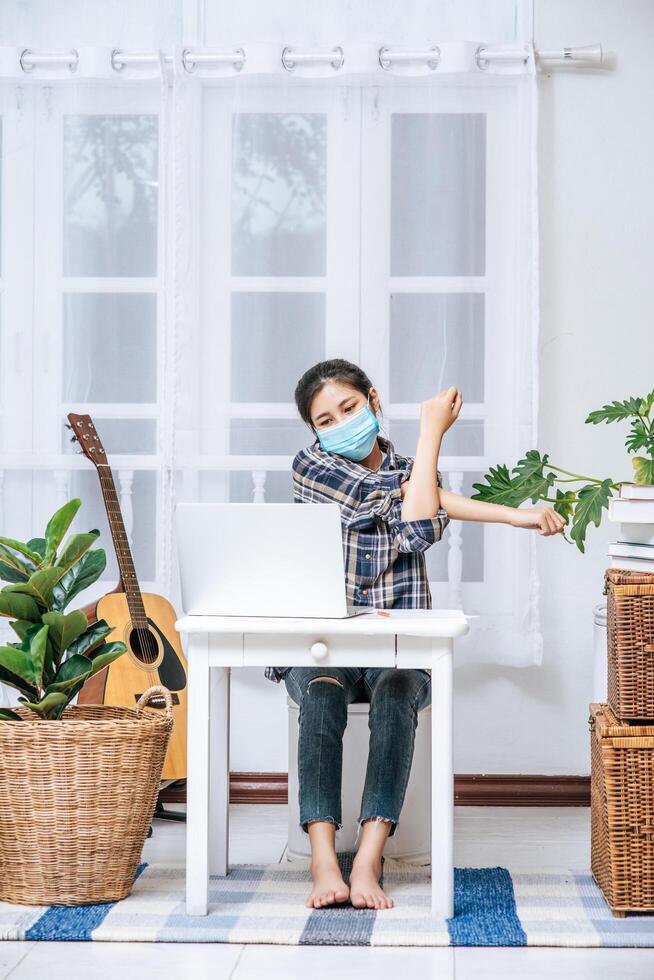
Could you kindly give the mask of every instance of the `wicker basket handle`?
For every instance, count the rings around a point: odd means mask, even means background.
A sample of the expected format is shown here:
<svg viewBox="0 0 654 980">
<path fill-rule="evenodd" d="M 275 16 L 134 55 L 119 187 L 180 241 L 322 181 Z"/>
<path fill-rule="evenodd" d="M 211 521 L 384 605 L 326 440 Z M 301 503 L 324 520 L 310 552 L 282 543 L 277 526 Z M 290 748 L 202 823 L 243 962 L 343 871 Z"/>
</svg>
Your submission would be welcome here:
<svg viewBox="0 0 654 980">
<path fill-rule="evenodd" d="M 161 685 L 154 685 L 145 691 L 138 700 L 136 707 L 137 718 L 141 716 L 143 710 L 154 697 L 162 697 L 165 702 L 165 710 L 167 719 L 172 719 L 173 715 L 173 701 L 170 691 L 165 687 Z"/>
</svg>

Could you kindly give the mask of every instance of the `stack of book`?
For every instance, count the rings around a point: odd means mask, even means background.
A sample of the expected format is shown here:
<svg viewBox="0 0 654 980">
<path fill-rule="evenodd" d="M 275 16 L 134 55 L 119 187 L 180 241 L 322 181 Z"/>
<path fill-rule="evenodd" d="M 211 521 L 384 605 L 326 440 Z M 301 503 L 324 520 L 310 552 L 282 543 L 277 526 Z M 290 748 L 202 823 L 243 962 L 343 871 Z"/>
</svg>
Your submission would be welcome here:
<svg viewBox="0 0 654 980">
<path fill-rule="evenodd" d="M 618 540 L 610 543 L 608 549 L 612 567 L 646 571 L 654 571 L 654 484 L 620 483 L 619 496 L 609 499 L 609 519 L 619 524 Z"/>
</svg>

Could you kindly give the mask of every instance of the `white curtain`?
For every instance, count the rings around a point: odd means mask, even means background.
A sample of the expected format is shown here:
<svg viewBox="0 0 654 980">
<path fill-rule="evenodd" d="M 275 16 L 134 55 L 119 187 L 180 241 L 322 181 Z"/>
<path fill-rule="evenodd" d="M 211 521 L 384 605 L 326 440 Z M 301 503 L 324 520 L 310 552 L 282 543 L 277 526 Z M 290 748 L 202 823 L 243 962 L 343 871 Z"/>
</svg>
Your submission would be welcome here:
<svg viewBox="0 0 654 980">
<path fill-rule="evenodd" d="M 453 383 L 462 387 L 466 404 L 461 417 L 444 438 L 440 463 L 446 487 L 470 497 L 490 465 L 514 462 L 537 443 L 537 336 L 536 83 L 532 48 L 527 60 L 478 65 L 478 42 L 439 42 L 408 16 L 410 49 L 423 55 L 382 68 L 379 43 L 360 24 L 350 30 L 337 20 L 303 25 L 300 7 L 295 27 L 248 18 L 248 6 L 220 19 L 222 50 L 245 53 L 244 61 L 180 73 L 172 98 L 180 148 L 175 177 L 178 230 L 192 214 L 196 219 L 176 254 L 176 392 L 174 410 L 174 457 L 183 470 L 175 485 L 176 499 L 290 501 L 292 454 L 312 440 L 293 406 L 293 389 L 303 370 L 325 357 L 344 356 L 364 366 L 381 393 L 387 431 L 401 452 L 415 452 L 420 401 Z M 470 635 L 459 645 L 459 661 L 525 666 L 541 663 L 536 534 L 499 525 L 452 522 L 445 538 L 427 556 L 435 606 L 459 606 L 478 615 Z M 323 53 L 323 61 L 292 62 L 296 52 Z M 291 45 L 281 59 L 286 38 L 301 36 L 307 43 Z"/>
<path fill-rule="evenodd" d="M 110 542 L 95 474 L 73 454 L 62 425 L 68 410 L 91 412 L 110 455 L 143 588 L 168 593 L 179 606 L 172 522 L 177 499 L 276 501 L 291 499 L 291 457 L 310 437 L 296 417 L 292 390 L 302 370 L 323 357 L 344 356 L 364 366 L 380 389 L 388 432 L 401 452 L 414 452 L 420 401 L 451 383 L 462 387 L 466 406 L 444 441 L 440 463 L 446 487 L 469 496 L 489 465 L 512 464 L 537 442 L 536 80 L 523 2 L 371 4 L 242 4 L 158 2 L 131 7 L 122 1 L 96 8 L 73 1 L 52 6 L 35 0 L 2 6 L 0 62 L 3 168 L 2 324 L 0 330 L 0 533 L 25 539 L 40 532 L 52 509 L 74 493 L 83 497 L 80 527 L 100 527 L 109 552 Z M 459 660 L 525 666 L 541 662 L 536 534 L 500 526 L 453 522 L 428 557 L 435 606 L 460 606 L 479 617 L 459 647 Z M 526 58 L 487 62 L 477 56 L 479 46 L 526 51 Z M 28 52 L 71 53 L 68 63 L 31 65 Z M 117 569 L 112 558 L 98 593 L 113 587 Z M 197 52 L 225 54 L 221 62 L 194 63 Z M 151 59 L 122 64 L 120 53 L 151 53 Z M 319 52 L 330 59 L 294 62 L 293 55 Z"/>
</svg>

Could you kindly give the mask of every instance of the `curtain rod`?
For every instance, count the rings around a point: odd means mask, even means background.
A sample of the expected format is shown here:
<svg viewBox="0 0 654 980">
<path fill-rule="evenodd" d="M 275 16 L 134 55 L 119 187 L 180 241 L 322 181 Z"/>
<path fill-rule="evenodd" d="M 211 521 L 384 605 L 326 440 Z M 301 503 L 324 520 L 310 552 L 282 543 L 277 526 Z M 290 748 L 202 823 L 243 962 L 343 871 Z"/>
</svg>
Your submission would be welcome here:
<svg viewBox="0 0 654 980">
<path fill-rule="evenodd" d="M 247 63 L 246 49 L 240 48 L 229 51 L 209 51 L 184 48 L 179 58 L 181 66 L 187 73 L 193 73 L 203 67 L 231 66 L 235 71 L 241 71 Z M 532 49 L 537 64 L 562 64 L 582 66 L 600 66 L 603 62 L 602 44 L 585 45 L 543 50 Z M 346 63 L 346 51 L 340 45 L 325 51 L 295 49 L 287 46 L 281 50 L 280 61 L 285 70 L 291 72 L 299 65 L 329 65 L 336 72 Z M 378 51 L 378 63 L 383 70 L 390 71 L 396 65 L 418 64 L 434 72 L 440 66 L 441 49 L 437 45 L 425 50 L 404 50 L 382 46 Z M 80 58 L 77 48 L 66 51 L 39 51 L 27 48 L 20 53 L 19 64 L 24 73 L 30 73 L 41 67 L 67 67 L 72 74 L 78 70 Z M 527 64 L 531 56 L 532 47 L 493 47 L 478 44 L 473 53 L 478 69 L 485 70 L 492 64 Z M 175 58 L 173 54 L 161 52 L 129 52 L 115 48 L 109 55 L 109 67 L 119 74 L 125 69 L 152 66 L 159 64 L 173 65 Z"/>
</svg>

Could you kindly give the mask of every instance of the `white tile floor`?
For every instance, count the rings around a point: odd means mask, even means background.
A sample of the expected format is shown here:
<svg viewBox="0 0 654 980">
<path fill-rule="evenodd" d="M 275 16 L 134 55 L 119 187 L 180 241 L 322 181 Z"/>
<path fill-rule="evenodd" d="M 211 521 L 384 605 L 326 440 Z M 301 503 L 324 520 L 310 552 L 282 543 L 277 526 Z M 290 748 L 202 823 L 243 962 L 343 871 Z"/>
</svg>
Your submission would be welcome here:
<svg viewBox="0 0 654 980">
<path fill-rule="evenodd" d="M 567 980 L 594 980 L 602 974 L 622 980 L 654 980 L 654 949 L 566 949 L 404 948 L 386 949 L 362 948 L 249 946 L 208 944 L 0 943 L 0 979 L 33 980 L 46 976 L 48 980 L 108 980 L 117 976 L 122 980 L 205 980 L 263 980 L 267 978 L 338 980 L 395 980 L 400 972 L 422 980 L 482 980 L 496 979 L 532 980 L 560 975 Z M 455 812 L 456 866 L 502 865 L 513 871 L 589 863 L 589 810 L 585 808 L 457 808 Z M 286 841 L 287 807 L 235 805 L 231 809 L 230 861 L 234 863 L 274 862 L 283 859 Z M 144 860 L 184 863 L 185 825 L 156 821 L 154 837 L 145 845 Z"/>
</svg>

